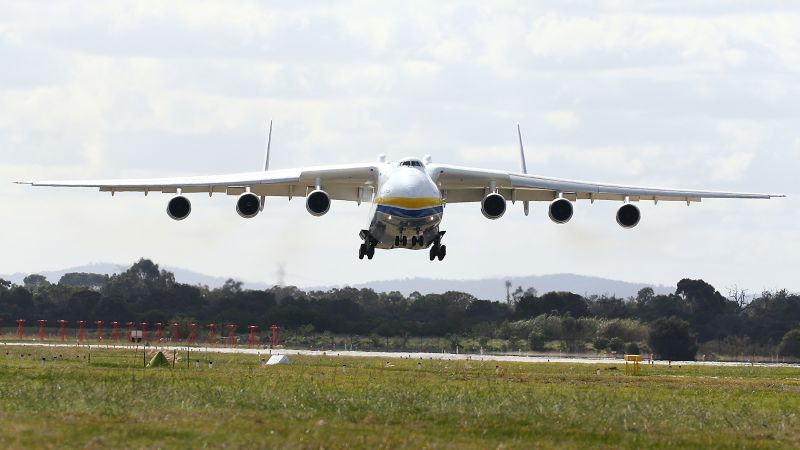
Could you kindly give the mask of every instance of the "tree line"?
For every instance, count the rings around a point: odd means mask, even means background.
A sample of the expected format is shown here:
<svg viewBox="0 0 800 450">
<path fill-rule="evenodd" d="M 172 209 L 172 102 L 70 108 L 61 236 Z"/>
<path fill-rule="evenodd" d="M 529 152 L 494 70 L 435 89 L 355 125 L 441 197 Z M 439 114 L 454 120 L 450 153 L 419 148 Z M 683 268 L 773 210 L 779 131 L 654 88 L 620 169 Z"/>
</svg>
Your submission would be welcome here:
<svg viewBox="0 0 800 450">
<path fill-rule="evenodd" d="M 518 289 L 504 302 L 480 299 L 461 292 L 405 296 L 397 292 L 379 293 L 369 289 L 346 288 L 306 292 L 294 287 L 275 287 L 264 290 L 245 290 L 240 282 L 228 280 L 220 289 L 177 283 L 173 274 L 144 258 L 124 272 L 110 276 L 69 272 L 54 284 L 37 274 L 26 277 L 22 287 L 0 279 L 0 326 L 11 327 L 18 318 L 30 320 L 104 321 L 163 322 L 235 323 L 243 328 L 254 324 L 265 330 L 274 323 L 293 333 L 383 337 L 399 337 L 420 336 L 442 338 L 456 345 L 468 341 L 482 348 L 502 340 L 505 350 L 622 351 L 653 352 L 667 359 L 694 359 L 699 349 L 724 354 L 745 353 L 800 357 L 800 296 L 785 291 L 765 292 L 751 299 L 737 293 L 728 298 L 703 280 L 684 279 L 678 282 L 674 294 L 656 295 L 651 288 L 641 289 L 635 297 L 583 296 L 569 292 L 549 292 L 540 295 L 535 289 Z M 378 344 L 389 339 L 372 339 Z"/>
</svg>

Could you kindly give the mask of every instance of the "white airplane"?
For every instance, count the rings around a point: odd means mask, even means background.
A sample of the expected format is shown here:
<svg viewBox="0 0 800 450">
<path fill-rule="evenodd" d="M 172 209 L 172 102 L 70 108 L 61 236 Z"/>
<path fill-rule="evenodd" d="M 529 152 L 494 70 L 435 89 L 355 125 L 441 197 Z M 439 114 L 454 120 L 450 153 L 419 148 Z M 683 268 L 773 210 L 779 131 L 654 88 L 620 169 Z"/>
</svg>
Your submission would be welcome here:
<svg viewBox="0 0 800 450">
<path fill-rule="evenodd" d="M 17 183 L 35 186 L 66 187 L 90 187 L 114 194 L 118 192 L 158 192 L 176 194 L 167 204 L 167 216 L 178 221 L 188 218 L 192 208 L 186 194 L 197 193 L 237 195 L 236 211 L 243 218 L 253 218 L 264 209 L 266 197 L 306 197 L 306 210 L 313 216 L 323 216 L 329 212 L 333 200 L 373 203 L 369 227 L 360 231 L 359 259 L 372 259 L 376 249 L 429 249 L 430 260 L 444 260 L 447 248 L 442 242 L 445 231 L 440 230 L 445 205 L 451 203 L 480 202 L 482 214 L 488 219 L 500 219 L 506 212 L 508 202 L 522 201 L 525 215 L 529 214 L 529 202 L 549 202 L 549 218 L 557 224 L 567 223 L 573 216 L 573 204 L 578 200 L 610 200 L 623 202 L 616 214 L 616 222 L 625 229 L 635 227 L 641 219 L 640 209 L 633 203 L 643 200 L 698 202 L 705 198 L 769 199 L 783 195 L 663 189 L 560 179 L 528 174 L 520 129 L 517 124 L 522 167 L 519 173 L 432 163 L 430 155 L 420 159 L 407 157 L 393 164 L 382 154 L 377 163 L 325 166 L 277 170 L 268 170 L 272 128 L 271 122 L 264 171 L 223 175 L 145 179 L 51 181 L 30 181 Z"/>
</svg>

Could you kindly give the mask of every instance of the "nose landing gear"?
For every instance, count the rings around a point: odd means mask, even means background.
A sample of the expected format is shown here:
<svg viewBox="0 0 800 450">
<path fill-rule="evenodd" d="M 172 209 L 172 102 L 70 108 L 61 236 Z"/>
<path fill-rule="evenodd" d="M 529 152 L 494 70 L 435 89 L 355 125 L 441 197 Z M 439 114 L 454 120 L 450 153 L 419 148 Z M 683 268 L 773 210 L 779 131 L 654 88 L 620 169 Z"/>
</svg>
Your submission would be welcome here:
<svg viewBox="0 0 800 450">
<path fill-rule="evenodd" d="M 425 238 L 420 235 L 418 236 L 411 236 L 411 248 L 420 247 L 425 247 Z M 404 236 L 395 236 L 395 247 L 400 248 L 408 248 L 408 236 L 402 235 Z"/>
</svg>

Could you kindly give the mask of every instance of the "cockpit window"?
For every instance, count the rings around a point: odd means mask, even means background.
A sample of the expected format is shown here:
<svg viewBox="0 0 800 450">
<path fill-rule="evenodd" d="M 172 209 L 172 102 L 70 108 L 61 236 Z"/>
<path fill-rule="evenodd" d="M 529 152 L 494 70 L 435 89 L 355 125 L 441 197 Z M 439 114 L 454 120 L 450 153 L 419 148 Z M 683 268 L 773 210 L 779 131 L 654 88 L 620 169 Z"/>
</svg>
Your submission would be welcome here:
<svg viewBox="0 0 800 450">
<path fill-rule="evenodd" d="M 404 161 L 400 162 L 400 166 L 418 167 L 422 167 L 422 163 L 420 161 L 410 160 L 408 161 Z"/>
</svg>

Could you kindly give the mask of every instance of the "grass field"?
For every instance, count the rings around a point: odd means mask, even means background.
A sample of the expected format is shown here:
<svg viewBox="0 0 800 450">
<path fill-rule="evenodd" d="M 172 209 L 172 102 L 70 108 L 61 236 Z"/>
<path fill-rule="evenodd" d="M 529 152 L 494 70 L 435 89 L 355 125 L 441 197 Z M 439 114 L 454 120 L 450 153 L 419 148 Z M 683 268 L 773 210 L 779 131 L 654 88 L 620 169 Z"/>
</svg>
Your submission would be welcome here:
<svg viewBox="0 0 800 450">
<path fill-rule="evenodd" d="M 257 448 L 568 448 L 797 448 L 800 444 L 800 368 L 666 366 L 644 367 L 640 377 L 624 376 L 622 365 L 558 364 L 500 364 L 465 361 L 398 360 L 387 361 L 373 358 L 293 357 L 294 365 L 262 367 L 256 356 L 193 353 L 187 366 L 186 353 L 179 354 L 174 368 L 143 369 L 141 351 L 30 348 L 0 346 L 0 448 L 144 448 L 197 448 L 202 447 Z"/>
</svg>

